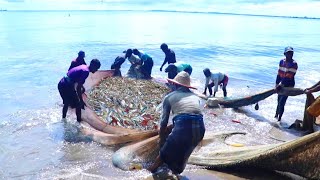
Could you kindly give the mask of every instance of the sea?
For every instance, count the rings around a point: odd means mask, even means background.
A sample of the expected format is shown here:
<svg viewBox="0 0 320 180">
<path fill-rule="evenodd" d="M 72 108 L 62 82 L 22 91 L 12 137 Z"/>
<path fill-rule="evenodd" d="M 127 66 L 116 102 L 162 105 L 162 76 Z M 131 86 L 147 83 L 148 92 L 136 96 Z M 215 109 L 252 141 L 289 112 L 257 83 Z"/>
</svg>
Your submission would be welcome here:
<svg viewBox="0 0 320 180">
<path fill-rule="evenodd" d="M 175 51 L 177 60 L 189 63 L 193 68 L 191 83 L 198 88 L 198 92 L 203 92 L 205 78 L 202 71 L 205 67 L 229 75 L 229 82 L 227 89 L 229 98 L 244 97 L 274 88 L 279 62 L 283 57 L 284 48 L 291 45 L 294 49 L 294 58 L 298 64 L 298 70 L 295 77 L 297 88 L 307 88 L 319 81 L 320 35 L 320 19 L 314 18 L 281 17 L 271 16 L 213 13 L 161 11 L 0 11 L 0 169 L 0 179 L 72 179 L 77 174 L 91 174 L 90 178 L 121 179 L 142 179 L 151 175 L 146 170 L 126 172 L 114 167 L 111 161 L 113 149 L 91 141 L 83 141 L 73 137 L 77 135 L 76 128 L 75 115 L 70 111 L 67 117 L 67 124 L 61 120 L 62 101 L 57 88 L 58 82 L 66 73 L 71 61 L 76 58 L 79 51 L 85 51 L 87 64 L 95 57 L 102 62 L 101 69 L 109 69 L 115 58 L 128 48 L 136 48 L 149 54 L 154 60 L 152 76 L 158 78 L 166 78 L 167 74 L 159 70 L 165 56 L 159 47 L 163 43 L 167 43 L 170 49 Z M 305 95 L 289 97 L 282 120 L 279 124 L 274 118 L 277 102 L 277 96 L 273 95 L 259 103 L 259 110 L 254 110 L 254 105 L 235 109 L 211 109 L 217 116 L 206 115 L 206 130 L 215 132 L 233 130 L 241 130 L 247 132 L 246 137 L 236 139 L 238 144 L 259 144 L 278 143 L 269 137 L 270 130 L 277 124 L 285 129 L 296 120 L 303 118 Z M 275 174 L 262 172 L 258 173 L 251 172 L 241 173 L 209 171 L 205 173 L 196 173 L 198 167 L 188 165 L 182 176 L 186 179 L 228 179 L 237 178 L 278 179 L 282 177 Z M 122 67 L 122 74 L 126 73 L 130 65 L 126 60 Z M 222 89 L 218 89 L 217 96 L 223 97 Z M 233 120 L 242 121 L 236 124 Z"/>
</svg>

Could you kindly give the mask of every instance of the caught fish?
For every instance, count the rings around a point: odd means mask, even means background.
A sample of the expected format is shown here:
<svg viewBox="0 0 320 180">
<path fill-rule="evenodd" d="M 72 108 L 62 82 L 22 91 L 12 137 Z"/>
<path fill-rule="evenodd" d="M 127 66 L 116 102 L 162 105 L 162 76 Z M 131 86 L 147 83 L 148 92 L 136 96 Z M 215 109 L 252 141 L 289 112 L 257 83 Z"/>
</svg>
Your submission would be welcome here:
<svg viewBox="0 0 320 180">
<path fill-rule="evenodd" d="M 91 90 L 88 95 L 88 103 L 95 111 L 98 116 L 107 121 L 107 123 L 116 126 L 122 126 L 127 128 L 131 128 L 143 130 L 152 130 L 158 128 L 158 122 L 160 118 L 160 111 L 162 99 L 170 90 L 165 86 L 153 81 L 114 77 L 115 78 L 107 78 L 100 82 L 100 84 L 92 89 Z"/>
</svg>

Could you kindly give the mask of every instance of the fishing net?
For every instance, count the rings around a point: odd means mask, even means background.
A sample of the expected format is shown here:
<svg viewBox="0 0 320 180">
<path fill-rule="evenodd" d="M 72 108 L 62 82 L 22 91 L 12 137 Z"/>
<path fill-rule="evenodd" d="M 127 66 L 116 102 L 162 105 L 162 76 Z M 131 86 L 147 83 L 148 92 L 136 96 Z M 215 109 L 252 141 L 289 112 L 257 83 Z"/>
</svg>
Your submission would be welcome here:
<svg viewBox="0 0 320 180">
<path fill-rule="evenodd" d="M 107 78 L 103 80 L 89 92 L 88 99 L 88 103 L 98 116 L 109 124 L 112 125 L 135 129 L 146 130 L 157 129 L 160 116 L 159 110 L 162 99 L 170 90 L 164 85 L 154 81 L 133 79 L 127 78 L 114 77 L 112 78 Z"/>
</svg>

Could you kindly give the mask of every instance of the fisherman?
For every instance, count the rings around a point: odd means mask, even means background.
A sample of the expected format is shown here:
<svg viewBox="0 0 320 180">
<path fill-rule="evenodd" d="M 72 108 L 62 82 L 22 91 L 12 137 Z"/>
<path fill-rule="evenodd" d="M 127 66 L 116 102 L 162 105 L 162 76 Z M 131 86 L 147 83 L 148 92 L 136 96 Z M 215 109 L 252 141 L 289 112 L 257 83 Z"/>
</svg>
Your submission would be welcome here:
<svg viewBox="0 0 320 180">
<path fill-rule="evenodd" d="M 183 62 L 179 62 L 177 63 L 172 63 L 168 65 L 168 66 L 165 70 L 166 73 L 168 73 L 168 77 L 169 79 L 173 79 L 178 73 L 184 71 L 188 73 L 190 76 L 192 72 L 192 68 L 191 65 Z"/>
<path fill-rule="evenodd" d="M 175 174 L 180 174 L 184 170 L 189 157 L 194 149 L 203 138 L 205 130 L 202 113 L 200 107 L 200 100 L 189 88 L 197 89 L 190 86 L 190 78 L 189 74 L 182 70 L 174 79 L 168 79 L 168 82 L 172 83 L 176 86 L 176 90 L 168 94 L 163 101 L 159 136 L 160 134 L 160 152 L 152 166 L 148 168 L 149 171 L 154 172 L 164 163 L 166 163 L 171 171 Z M 171 130 L 170 126 L 167 126 L 171 111 L 173 118 L 173 128 L 171 133 L 167 131 Z"/>
<path fill-rule="evenodd" d="M 78 53 L 78 57 L 72 61 L 70 66 L 68 70 L 69 71 L 71 69 L 80 65 L 86 65 L 86 63 L 84 59 L 85 57 L 85 52 L 83 51 L 79 51 Z"/>
<path fill-rule="evenodd" d="M 132 50 L 131 49 L 127 49 L 129 50 L 125 51 L 125 54 L 121 56 L 116 57 L 116 58 L 111 66 L 111 70 L 112 69 L 116 70 L 114 71 L 114 75 L 112 76 L 117 76 L 121 77 L 122 75 L 120 70 L 121 66 L 125 61 L 127 58 L 131 57 L 132 53 Z"/>
<path fill-rule="evenodd" d="M 94 59 L 90 62 L 90 66 L 84 65 L 82 65 L 75 67 L 68 71 L 67 76 L 63 77 L 58 84 L 58 88 L 60 95 L 63 100 L 63 105 L 64 103 L 62 114 L 62 119 L 66 118 L 67 111 L 69 106 L 72 108 L 76 108 L 76 114 L 78 123 L 79 122 L 81 122 L 81 108 L 84 109 L 85 104 L 82 98 L 82 93 L 86 92 L 83 86 L 83 85 L 86 79 L 89 75 L 89 72 L 95 73 L 100 67 L 101 65 L 99 60 L 98 59 Z M 76 84 L 76 88 L 75 90 L 75 86 Z"/>
<path fill-rule="evenodd" d="M 212 87 L 215 86 L 214 88 L 214 92 L 213 97 L 215 97 L 215 95 L 218 90 L 218 88 L 219 84 L 223 91 L 224 97 L 227 97 L 227 91 L 226 89 L 228 82 L 229 79 L 227 75 L 220 72 L 216 73 L 212 73 L 208 68 L 205 68 L 203 71 L 204 74 L 206 78 L 205 86 L 203 94 L 206 95 L 206 92 L 207 88 L 208 88 L 210 96 L 212 96 Z M 211 84 L 210 82 L 211 79 Z"/>
<path fill-rule="evenodd" d="M 282 87 L 294 87 L 295 85 L 295 75 L 298 68 L 298 64 L 297 63 L 293 58 L 294 51 L 292 47 L 289 46 L 285 48 L 284 53 L 285 58 L 281 60 L 280 60 L 278 72 L 276 79 L 276 89 L 280 89 Z M 276 118 L 280 121 L 284 112 L 284 109 L 288 96 L 284 95 L 278 95 L 277 103 L 277 107 L 275 117 Z"/>
<path fill-rule="evenodd" d="M 160 47 L 165 54 L 165 58 L 163 63 L 160 68 L 160 70 L 161 72 L 163 67 L 167 62 L 168 64 L 168 65 L 173 63 L 177 63 L 176 62 L 175 52 L 173 50 L 169 49 L 167 44 L 163 43 Z M 175 77 L 171 78 L 172 79 Z"/>
<path fill-rule="evenodd" d="M 152 56 L 150 56 L 142 51 L 140 51 L 137 49 L 133 49 L 133 54 L 137 55 L 142 61 L 142 64 L 140 70 L 141 68 L 141 73 L 143 74 L 145 79 L 150 79 L 151 77 L 152 70 L 154 63 L 151 57 Z"/>
<path fill-rule="evenodd" d="M 143 74 L 141 72 L 141 67 L 142 61 L 138 56 L 133 54 L 132 51 L 132 49 L 127 49 L 129 50 L 123 52 L 126 53 L 127 51 L 131 51 L 131 56 L 127 58 L 131 64 L 131 65 L 127 73 L 127 77 L 140 79 L 143 78 Z"/>
<path fill-rule="evenodd" d="M 320 91 L 320 80 L 319 82 L 312 86 L 313 87 L 307 88 L 303 91 L 307 94 L 307 99 L 308 97 L 311 101 L 310 104 L 307 108 L 304 116 L 310 117 L 311 120 L 309 120 L 310 122 L 302 122 L 305 124 L 302 124 L 308 127 L 306 128 L 312 132 L 314 132 L 313 125 L 316 119 L 316 117 L 320 116 L 320 96 L 318 96 L 315 100 L 314 98 L 312 94 L 312 93 Z M 304 119 L 304 121 L 309 121 L 305 119 L 309 119 L 308 118 L 304 118 Z"/>
</svg>

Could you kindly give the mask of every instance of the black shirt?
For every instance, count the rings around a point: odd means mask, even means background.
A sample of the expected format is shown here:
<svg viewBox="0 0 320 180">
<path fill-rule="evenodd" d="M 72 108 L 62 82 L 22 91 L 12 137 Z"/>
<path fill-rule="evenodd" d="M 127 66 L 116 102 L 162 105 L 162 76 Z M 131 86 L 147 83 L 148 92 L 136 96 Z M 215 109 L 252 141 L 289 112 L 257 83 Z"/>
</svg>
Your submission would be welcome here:
<svg viewBox="0 0 320 180">
<path fill-rule="evenodd" d="M 176 61 L 175 52 L 172 50 L 170 48 L 168 53 L 166 53 L 165 61 L 169 62 L 168 63 L 168 64 L 172 63 L 176 63 Z"/>
<path fill-rule="evenodd" d="M 111 69 L 120 69 L 122 64 L 125 62 L 125 58 L 121 56 L 119 56 L 113 61 L 115 62 L 111 65 Z"/>
</svg>

